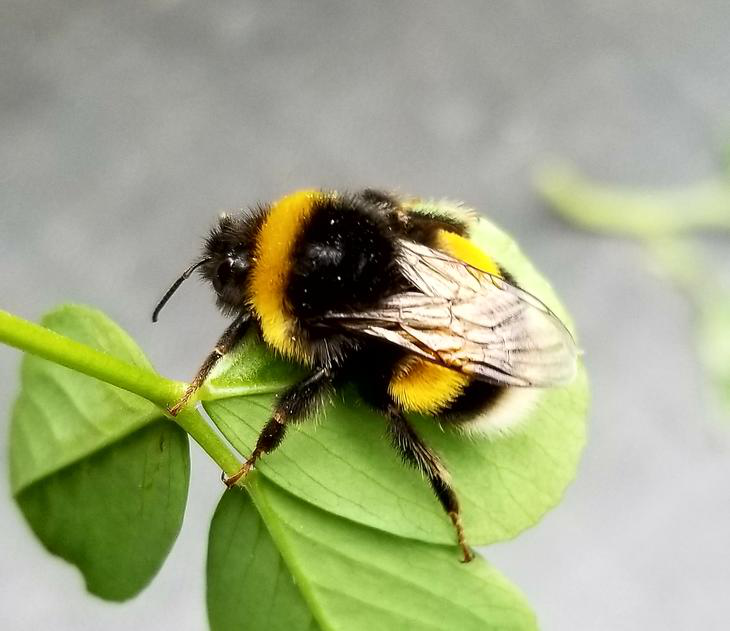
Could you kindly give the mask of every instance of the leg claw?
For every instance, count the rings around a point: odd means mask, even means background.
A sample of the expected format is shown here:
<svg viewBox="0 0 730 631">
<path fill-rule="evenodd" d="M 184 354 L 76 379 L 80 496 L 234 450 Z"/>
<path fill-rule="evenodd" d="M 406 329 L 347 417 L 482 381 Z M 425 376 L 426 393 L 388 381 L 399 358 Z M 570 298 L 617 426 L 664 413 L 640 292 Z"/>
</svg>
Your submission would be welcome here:
<svg viewBox="0 0 730 631">
<path fill-rule="evenodd" d="M 465 544 L 461 544 L 460 546 L 463 554 L 462 563 L 468 563 L 472 561 L 475 557 L 474 552 Z"/>
<path fill-rule="evenodd" d="M 184 405 L 184 403 L 182 402 L 178 402 L 173 406 L 169 408 L 168 409 L 169 414 L 174 417 L 178 414 Z"/>
<path fill-rule="evenodd" d="M 232 475 L 227 477 L 223 471 L 221 478 L 225 485 L 229 488 L 233 487 L 235 485 L 249 473 L 252 467 L 252 463 L 249 461 L 244 462 L 239 471 Z"/>
</svg>

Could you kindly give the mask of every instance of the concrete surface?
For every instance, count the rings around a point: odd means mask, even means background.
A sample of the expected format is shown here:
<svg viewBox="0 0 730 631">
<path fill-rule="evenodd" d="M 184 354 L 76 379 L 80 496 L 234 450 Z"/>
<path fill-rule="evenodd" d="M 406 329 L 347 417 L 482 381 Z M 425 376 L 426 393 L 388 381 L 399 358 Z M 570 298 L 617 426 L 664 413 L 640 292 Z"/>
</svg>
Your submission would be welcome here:
<svg viewBox="0 0 730 631">
<path fill-rule="evenodd" d="M 0 305 L 31 319 L 63 300 L 98 305 L 129 331 L 165 375 L 188 378 L 223 326 L 207 290 L 192 283 L 183 288 L 156 328 L 148 320 L 156 299 L 190 259 L 218 210 L 272 198 L 299 186 L 352 187 L 371 185 L 468 201 L 509 230 L 555 285 L 578 321 L 594 388 L 591 435 L 578 478 L 557 510 L 515 541 L 490 548 L 487 556 L 526 592 L 546 631 L 728 629 L 730 573 L 730 429 L 709 414 L 691 342 L 690 310 L 680 296 L 646 272 L 642 255 L 634 245 L 574 232 L 546 213 L 530 189 L 533 168 L 553 155 L 565 156 L 596 177 L 624 183 L 657 185 L 692 181 L 714 171 L 713 143 L 730 121 L 730 6 L 725 2 L 459 2 L 201 2 L 165 0 L 131 3 L 4 1 L 0 6 Z M 40 549 L 7 496 L 0 504 L 0 626 L 4 629 L 201 629 L 205 626 L 203 575 L 207 524 L 219 491 L 216 469 L 195 450 L 189 512 L 178 544 L 154 584 L 133 602 L 116 607 L 85 595 L 78 572 Z M 7 411 L 17 387 L 18 352 L 2 347 L 0 351 L 0 405 Z M 0 477 L 7 478 L 5 430 L 0 437 Z"/>
</svg>

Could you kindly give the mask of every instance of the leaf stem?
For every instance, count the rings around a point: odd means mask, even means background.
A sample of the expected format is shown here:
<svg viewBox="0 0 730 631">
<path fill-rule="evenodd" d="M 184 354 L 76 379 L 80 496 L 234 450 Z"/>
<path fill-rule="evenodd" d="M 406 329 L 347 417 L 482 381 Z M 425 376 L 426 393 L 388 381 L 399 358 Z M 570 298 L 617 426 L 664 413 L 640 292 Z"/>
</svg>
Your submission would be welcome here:
<svg viewBox="0 0 730 631">
<path fill-rule="evenodd" d="M 192 408 L 183 408 L 174 419 L 180 427 L 190 435 L 195 441 L 227 475 L 232 475 L 240 469 L 240 462 L 228 446 L 198 411 Z"/>
<path fill-rule="evenodd" d="M 24 351 L 54 362 L 141 396 L 164 408 L 179 398 L 184 390 L 184 384 L 164 378 L 153 372 L 125 362 L 105 353 L 66 337 L 35 323 L 23 319 L 0 309 L 0 341 Z"/>
<path fill-rule="evenodd" d="M 67 367 L 138 395 L 165 409 L 182 395 L 186 384 L 167 379 L 150 371 L 128 363 L 34 323 L 0 310 L 0 341 L 19 349 Z M 221 438 L 194 408 L 190 407 L 182 410 L 174 419 L 228 475 L 235 473 L 239 467 L 238 459 Z"/>
</svg>

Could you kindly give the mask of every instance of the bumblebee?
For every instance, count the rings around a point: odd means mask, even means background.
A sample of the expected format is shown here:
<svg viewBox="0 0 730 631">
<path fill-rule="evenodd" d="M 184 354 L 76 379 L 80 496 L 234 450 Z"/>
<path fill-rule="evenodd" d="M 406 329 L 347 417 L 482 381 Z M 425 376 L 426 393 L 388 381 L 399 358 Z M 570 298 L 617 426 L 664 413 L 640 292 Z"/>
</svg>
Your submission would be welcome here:
<svg viewBox="0 0 730 631">
<path fill-rule="evenodd" d="M 462 527 L 459 502 L 441 458 L 415 433 L 406 415 L 417 412 L 434 418 L 440 424 L 470 430 L 503 428 L 513 421 L 499 414 L 499 404 L 515 393 L 570 383 L 576 371 L 577 348 L 567 328 L 541 301 L 518 287 L 516 281 L 488 254 L 468 239 L 474 216 L 456 206 L 400 197 L 370 188 L 353 194 L 310 190 L 300 191 L 233 216 L 223 214 L 206 240 L 202 258 L 185 271 L 164 296 L 153 313 L 153 321 L 180 284 L 196 270 L 215 288 L 218 307 L 233 320 L 170 413 L 174 415 L 192 398 L 219 359 L 229 352 L 251 327 L 273 351 L 308 368 L 308 376 L 282 393 L 251 454 L 236 474 L 224 480 L 230 487 L 246 476 L 261 456 L 279 447 L 289 426 L 307 420 L 330 392 L 345 382 L 355 383 L 363 400 L 384 416 L 390 441 L 405 462 L 423 473 L 451 521 L 465 562 L 474 558 Z"/>
</svg>

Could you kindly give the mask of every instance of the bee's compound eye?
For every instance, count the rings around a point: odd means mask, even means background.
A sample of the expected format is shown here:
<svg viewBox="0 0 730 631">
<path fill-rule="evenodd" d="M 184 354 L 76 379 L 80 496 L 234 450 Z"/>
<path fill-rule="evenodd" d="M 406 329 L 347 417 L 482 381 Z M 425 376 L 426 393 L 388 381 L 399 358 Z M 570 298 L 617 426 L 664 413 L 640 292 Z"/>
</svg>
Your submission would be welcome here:
<svg viewBox="0 0 730 631">
<path fill-rule="evenodd" d="M 214 286 L 216 290 L 220 291 L 225 285 L 234 281 L 239 282 L 243 281 L 248 268 L 248 262 L 240 256 L 229 256 L 220 263 L 216 271 L 216 276 L 214 280 Z"/>
<path fill-rule="evenodd" d="M 230 258 L 225 258 L 219 265 L 216 272 L 217 279 L 220 286 L 224 285 L 231 277 L 233 272 L 234 263 L 234 259 Z"/>
</svg>

